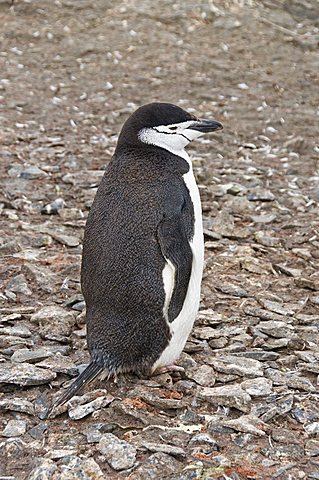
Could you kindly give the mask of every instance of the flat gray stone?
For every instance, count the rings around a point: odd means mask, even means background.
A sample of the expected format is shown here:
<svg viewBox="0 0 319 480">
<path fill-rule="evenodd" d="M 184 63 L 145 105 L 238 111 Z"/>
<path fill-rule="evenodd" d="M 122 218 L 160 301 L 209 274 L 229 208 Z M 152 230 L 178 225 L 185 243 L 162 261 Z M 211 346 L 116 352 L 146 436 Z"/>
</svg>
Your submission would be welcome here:
<svg viewBox="0 0 319 480">
<path fill-rule="evenodd" d="M 20 349 L 15 351 L 11 357 L 11 361 L 17 363 L 22 363 L 26 362 L 31 363 L 35 363 L 40 361 L 46 358 L 51 355 L 53 354 L 48 351 L 48 350 L 41 349 L 35 350 L 24 349 Z"/>
<path fill-rule="evenodd" d="M 136 458 L 136 447 L 135 447 L 127 442 L 120 439 L 111 433 L 107 433 L 102 436 L 96 448 L 103 454 L 107 461 L 114 470 L 124 470 L 130 468 L 135 464 Z"/>
<path fill-rule="evenodd" d="M 289 338 L 293 335 L 294 331 L 294 327 L 288 323 L 287 323 L 283 321 L 274 321 L 270 320 L 268 321 L 264 321 L 260 322 L 256 325 L 256 329 L 269 336 L 276 338 Z"/>
<path fill-rule="evenodd" d="M 18 274 L 9 280 L 8 285 L 7 283 L 6 290 L 7 290 L 14 293 L 23 294 L 28 296 L 32 295 L 32 292 L 28 286 L 27 280 L 23 274 Z"/>
<path fill-rule="evenodd" d="M 165 453 L 173 456 L 180 457 L 185 457 L 186 455 L 184 449 L 179 447 L 167 444 L 163 444 L 150 442 L 143 442 L 140 444 L 148 450 L 154 453 L 157 452 Z"/>
<path fill-rule="evenodd" d="M 251 402 L 251 398 L 249 394 L 242 389 L 239 385 L 228 385 L 224 386 L 211 388 L 209 387 L 203 387 L 199 389 L 198 396 L 212 404 L 233 407 L 246 413 L 250 411 Z"/>
<path fill-rule="evenodd" d="M 31 415 L 34 415 L 34 407 L 32 403 L 28 401 L 23 399 L 13 398 L 3 398 L 5 399 L 0 399 L 0 411 L 12 411 L 24 413 Z"/>
<path fill-rule="evenodd" d="M 72 420 L 77 420 L 81 419 L 102 408 L 107 406 L 113 401 L 114 397 L 110 395 L 104 396 L 99 397 L 92 401 L 88 403 L 74 407 L 69 408 L 68 412 L 69 416 Z"/>
<path fill-rule="evenodd" d="M 312 439 L 307 441 L 305 447 L 305 454 L 311 457 L 315 456 L 319 456 L 319 440 L 316 440 Z"/>
<path fill-rule="evenodd" d="M 202 366 L 197 366 L 189 368 L 186 373 L 188 378 L 192 379 L 193 380 L 198 384 L 202 386 L 206 386 L 211 387 L 215 384 L 216 379 L 216 375 L 214 369 L 208 365 L 200 365 Z"/>
<path fill-rule="evenodd" d="M 48 370 L 42 369 L 30 364 L 14 364 L 10 362 L 6 362 L 1 364 L 0 365 L 0 384 L 5 383 L 13 384 L 23 386 L 39 385 L 48 383 L 56 378 L 56 373 Z"/>
<path fill-rule="evenodd" d="M 4 437 L 15 437 L 23 435 L 26 433 L 26 429 L 27 425 L 25 421 L 21 420 L 9 420 L 9 421 L 4 429 L 0 434 Z"/>
<path fill-rule="evenodd" d="M 40 335 L 45 338 L 54 335 L 68 336 L 72 333 L 72 328 L 76 322 L 76 316 L 74 312 L 65 309 L 59 306 L 55 305 L 50 305 L 42 308 L 37 312 L 32 315 L 30 321 L 40 325 L 39 331 Z"/>
<path fill-rule="evenodd" d="M 221 422 L 223 426 L 229 427 L 237 431 L 254 435 L 261 436 L 265 436 L 266 424 L 259 419 L 259 418 L 252 415 L 244 415 L 238 418 L 229 420 L 224 420 Z"/>
<path fill-rule="evenodd" d="M 182 467 L 183 469 L 183 464 L 176 459 L 170 455 L 160 452 L 158 452 L 151 455 L 135 470 L 130 475 L 130 480 L 151 480 L 169 478 L 176 478 L 172 475 L 175 475 Z"/>
<path fill-rule="evenodd" d="M 272 368 L 268 368 L 265 372 L 266 377 L 272 380 L 275 385 L 286 385 L 291 388 L 300 390 L 304 390 L 310 392 L 315 392 L 316 390 L 315 386 L 312 384 L 308 378 L 300 376 L 297 372 L 295 373 L 285 373 L 278 370 Z"/>
<path fill-rule="evenodd" d="M 263 376 L 263 364 L 257 360 L 249 358 L 227 355 L 229 356 L 218 357 L 212 358 L 209 363 L 213 365 L 214 369 L 221 373 L 237 375 L 241 376 L 245 376 L 251 378 Z"/>
<path fill-rule="evenodd" d="M 52 460 L 44 458 L 38 460 L 38 466 L 33 469 L 30 474 L 28 478 L 28 480 L 51 480 L 53 475 L 58 469 L 57 465 Z"/>
<path fill-rule="evenodd" d="M 266 396 L 272 393 L 273 389 L 272 388 L 272 381 L 266 378 L 262 377 L 261 378 L 257 378 L 251 379 L 245 381 L 240 384 L 243 389 L 250 395 L 253 397 Z"/>
</svg>

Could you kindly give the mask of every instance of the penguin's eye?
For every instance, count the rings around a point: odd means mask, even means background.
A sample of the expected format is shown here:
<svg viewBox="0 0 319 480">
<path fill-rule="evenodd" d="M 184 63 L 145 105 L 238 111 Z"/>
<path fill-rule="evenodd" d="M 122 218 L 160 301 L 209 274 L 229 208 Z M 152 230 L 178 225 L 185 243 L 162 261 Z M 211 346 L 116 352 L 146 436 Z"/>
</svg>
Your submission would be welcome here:
<svg viewBox="0 0 319 480">
<path fill-rule="evenodd" d="M 178 127 L 177 126 L 173 126 L 168 128 L 171 129 L 169 130 L 176 131 Z"/>
</svg>

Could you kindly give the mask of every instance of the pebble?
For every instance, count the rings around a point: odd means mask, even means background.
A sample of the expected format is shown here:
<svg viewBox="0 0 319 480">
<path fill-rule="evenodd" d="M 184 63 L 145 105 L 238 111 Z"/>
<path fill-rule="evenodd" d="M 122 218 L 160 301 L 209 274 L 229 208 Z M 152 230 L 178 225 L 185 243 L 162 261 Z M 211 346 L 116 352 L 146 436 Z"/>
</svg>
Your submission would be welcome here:
<svg viewBox="0 0 319 480">
<path fill-rule="evenodd" d="M 187 377 L 193 380 L 199 385 L 211 387 L 215 384 L 216 379 L 216 375 L 214 369 L 208 365 L 202 365 L 200 366 L 192 367 L 186 370 Z"/>
<path fill-rule="evenodd" d="M 261 377 L 262 378 L 258 378 L 250 379 L 245 381 L 240 384 L 243 389 L 251 396 L 253 397 L 266 396 L 271 394 L 273 390 L 272 388 L 272 384 L 271 380 Z"/>
<path fill-rule="evenodd" d="M 250 378 L 258 377 L 263 375 L 263 364 L 257 360 L 249 358 L 234 356 L 227 356 L 219 357 L 207 359 L 207 362 L 213 365 L 214 369 L 221 373 L 243 376 Z"/>
<path fill-rule="evenodd" d="M 310 439 L 312 440 L 308 440 L 305 445 L 305 454 L 311 457 L 315 457 L 319 456 L 319 440 Z"/>
<path fill-rule="evenodd" d="M 294 332 L 294 327 L 288 323 L 281 321 L 274 321 L 268 320 L 270 321 L 264 321 L 260 322 L 256 325 L 256 329 L 257 329 L 269 336 L 276 338 L 286 338 L 291 337 Z"/>
<path fill-rule="evenodd" d="M 165 453 L 173 456 L 180 457 L 184 457 L 187 455 L 186 454 L 183 448 L 182 448 L 167 444 L 163 444 L 151 442 L 142 442 L 141 445 L 142 446 L 148 450 L 154 453 L 157 452 Z"/>
<path fill-rule="evenodd" d="M 25 434 L 26 432 L 27 425 L 25 421 L 21 420 L 9 420 L 6 426 L 2 432 L 1 431 L 1 435 L 4 437 L 17 437 Z"/>
<path fill-rule="evenodd" d="M 6 383 L 18 385 L 23 386 L 28 386 L 45 384 L 50 382 L 56 378 L 56 373 L 51 371 L 40 368 L 30 364 L 14 364 L 10 362 L 7 362 L 0 364 L 0 383 Z"/>
<path fill-rule="evenodd" d="M 267 430 L 267 425 L 263 422 L 259 418 L 252 415 L 244 415 L 238 418 L 229 420 L 223 420 L 222 425 L 233 429 L 240 432 L 252 434 L 253 435 L 262 436 L 266 435 L 264 430 Z"/>
<path fill-rule="evenodd" d="M 304 426 L 305 431 L 309 434 L 318 434 L 319 432 L 319 422 L 313 422 Z"/>
<path fill-rule="evenodd" d="M 32 295 L 32 292 L 28 286 L 27 280 L 23 274 L 19 274 L 10 279 L 6 287 L 6 291 L 12 292 L 14 293 L 23 294 L 28 296 Z"/>
<path fill-rule="evenodd" d="M 47 173 L 40 169 L 39 167 L 35 166 L 26 166 L 16 165 L 9 169 L 8 174 L 9 176 L 14 177 L 19 177 L 28 180 L 33 180 L 42 178 L 47 177 Z"/>
<path fill-rule="evenodd" d="M 113 469 L 118 471 L 127 469 L 132 468 L 136 461 L 136 453 L 137 455 L 136 447 L 123 440 L 118 439 L 116 436 L 111 433 L 105 433 L 101 438 L 97 446 L 97 448 L 101 454 L 102 454 Z"/>
<path fill-rule="evenodd" d="M 64 356 L 58 353 L 56 355 L 46 358 L 37 364 L 38 367 L 45 368 L 57 373 L 61 373 L 66 374 L 72 376 L 78 376 L 78 368 L 69 356 Z"/>
<path fill-rule="evenodd" d="M 316 390 L 315 386 L 311 383 L 309 379 L 305 377 L 301 377 L 298 372 L 294 373 L 285 373 L 273 368 L 268 368 L 265 372 L 266 377 L 267 377 L 273 381 L 274 385 L 286 385 L 294 389 L 298 389 L 303 390 L 310 392 L 314 392 Z"/>
<path fill-rule="evenodd" d="M 54 291 L 56 282 L 56 277 L 49 268 L 43 266 L 31 264 L 32 263 L 26 263 L 23 268 L 23 271 L 26 272 L 27 276 L 32 278 L 36 283 L 38 287 L 41 290 L 48 293 L 52 293 Z"/>
<path fill-rule="evenodd" d="M 198 396 L 203 399 L 214 405 L 221 405 L 236 408 L 246 413 L 250 411 L 251 398 L 249 394 L 238 385 L 225 385 L 227 386 L 213 387 L 215 388 L 205 387 L 201 387 L 198 392 Z"/>
<path fill-rule="evenodd" d="M 149 456 L 134 472 L 130 474 L 130 480 L 151 480 L 168 478 L 175 479 L 177 474 L 183 466 L 183 464 L 173 457 L 167 454 L 161 452 L 157 452 Z"/>
<path fill-rule="evenodd" d="M 34 415 L 34 407 L 32 403 L 27 400 L 23 399 L 15 398 L 3 398 L 5 399 L 0 399 L 0 411 L 13 411 L 17 412 L 26 413 L 30 415 Z"/>
<path fill-rule="evenodd" d="M 247 196 L 248 200 L 251 201 L 260 201 L 265 202 L 274 201 L 275 199 L 275 195 L 270 191 L 265 189 L 259 188 L 254 188 L 256 189 L 251 189 Z"/>
<path fill-rule="evenodd" d="M 72 332 L 72 328 L 76 322 L 76 316 L 74 312 L 65 309 L 59 306 L 54 305 L 50 305 L 42 308 L 31 316 L 30 321 L 40 325 L 39 331 L 40 335 L 44 338 L 51 337 L 55 335 L 59 336 L 69 336 Z"/>
<path fill-rule="evenodd" d="M 53 475 L 58 469 L 57 465 L 52 460 L 42 458 L 44 459 L 39 459 L 37 460 L 38 466 L 33 469 L 30 474 L 28 478 L 28 480 L 53 480 Z M 61 476 L 59 479 L 62 480 Z"/>
<path fill-rule="evenodd" d="M 35 363 L 40 361 L 52 355 L 52 353 L 47 350 L 40 349 L 36 350 L 22 349 L 20 349 L 15 351 L 11 357 L 11 361 L 17 363 L 22 363 L 26 362 L 31 363 Z"/>
<path fill-rule="evenodd" d="M 56 214 L 65 206 L 65 203 L 63 198 L 57 198 L 57 199 L 41 208 L 41 214 L 51 215 Z"/>
<path fill-rule="evenodd" d="M 114 397 L 110 395 L 104 396 L 99 397 L 92 401 L 88 403 L 74 407 L 69 408 L 68 412 L 69 416 L 72 420 L 77 420 L 81 419 L 102 408 L 110 404 L 114 399 Z"/>
</svg>

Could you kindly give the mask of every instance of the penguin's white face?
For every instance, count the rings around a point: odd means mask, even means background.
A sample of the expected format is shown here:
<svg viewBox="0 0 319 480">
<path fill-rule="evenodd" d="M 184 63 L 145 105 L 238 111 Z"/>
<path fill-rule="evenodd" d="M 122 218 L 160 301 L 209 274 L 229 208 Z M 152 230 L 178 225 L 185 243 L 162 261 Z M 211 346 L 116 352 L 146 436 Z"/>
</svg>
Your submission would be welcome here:
<svg viewBox="0 0 319 480">
<path fill-rule="evenodd" d="M 193 140 L 201 136 L 204 132 L 190 128 L 198 122 L 192 121 L 186 121 L 167 125 L 162 125 L 141 129 L 138 134 L 138 138 L 144 143 L 154 145 L 176 153 L 183 152 L 184 148 Z"/>
</svg>

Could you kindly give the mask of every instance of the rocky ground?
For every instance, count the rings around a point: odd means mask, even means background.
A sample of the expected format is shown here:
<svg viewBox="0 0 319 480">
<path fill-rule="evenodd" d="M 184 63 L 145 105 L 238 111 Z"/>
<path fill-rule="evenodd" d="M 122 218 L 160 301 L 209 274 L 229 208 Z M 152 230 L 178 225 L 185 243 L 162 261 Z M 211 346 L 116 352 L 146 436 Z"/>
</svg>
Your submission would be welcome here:
<svg viewBox="0 0 319 480">
<path fill-rule="evenodd" d="M 319 334 L 319 223 L 318 67 L 319 5 L 317 0 L 178 1 L 44 0 L 0 1 L 0 164 L 2 183 L 0 198 L 0 272 L 0 480 L 141 479 L 201 480 L 218 479 L 319 479 Z M 170 101 L 207 118 L 214 117 L 224 124 L 224 132 L 193 144 L 190 149 L 202 197 L 205 229 L 206 263 L 200 314 L 179 363 L 186 368 L 181 377 L 164 374 L 145 381 L 134 377 L 97 385 L 47 420 L 41 420 L 43 409 L 88 360 L 85 337 L 84 303 L 79 284 L 82 236 L 86 218 L 105 166 L 111 157 L 121 124 L 136 107 L 153 100 Z"/>
</svg>

